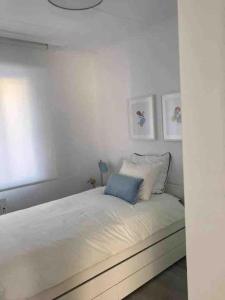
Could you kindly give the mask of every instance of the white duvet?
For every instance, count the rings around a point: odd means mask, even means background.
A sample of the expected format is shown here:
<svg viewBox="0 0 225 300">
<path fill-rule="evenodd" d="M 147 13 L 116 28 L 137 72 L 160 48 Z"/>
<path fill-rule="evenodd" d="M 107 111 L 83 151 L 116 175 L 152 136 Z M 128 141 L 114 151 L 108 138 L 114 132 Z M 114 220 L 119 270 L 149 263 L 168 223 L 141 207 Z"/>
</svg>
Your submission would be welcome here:
<svg viewBox="0 0 225 300">
<path fill-rule="evenodd" d="M 76 274 L 144 240 L 157 231 L 177 221 L 184 219 L 184 211 L 182 205 L 172 196 L 165 194 L 153 196 L 151 200 L 140 202 L 133 206 L 117 198 L 103 195 L 103 189 L 100 188 L 75 195 L 0 217 L 0 300 L 24 300 L 62 282 Z"/>
</svg>

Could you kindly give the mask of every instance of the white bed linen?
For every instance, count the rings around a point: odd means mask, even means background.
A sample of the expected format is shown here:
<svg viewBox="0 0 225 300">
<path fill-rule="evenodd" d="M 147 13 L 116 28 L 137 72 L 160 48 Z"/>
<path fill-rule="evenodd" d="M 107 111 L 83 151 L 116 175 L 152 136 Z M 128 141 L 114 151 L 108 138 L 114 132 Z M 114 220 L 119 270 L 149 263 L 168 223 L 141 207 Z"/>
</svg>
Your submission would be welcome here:
<svg viewBox="0 0 225 300">
<path fill-rule="evenodd" d="M 134 206 L 117 198 L 104 195 L 102 187 L 90 191 L 68 197 L 28 209 L 0 217 L 0 300 L 24 300 L 45 290 L 55 286 L 78 273 L 87 269 L 145 240 L 150 236 L 158 231 L 184 219 L 184 209 L 175 197 L 165 194 L 152 196 L 152 200 L 139 202 Z"/>
</svg>

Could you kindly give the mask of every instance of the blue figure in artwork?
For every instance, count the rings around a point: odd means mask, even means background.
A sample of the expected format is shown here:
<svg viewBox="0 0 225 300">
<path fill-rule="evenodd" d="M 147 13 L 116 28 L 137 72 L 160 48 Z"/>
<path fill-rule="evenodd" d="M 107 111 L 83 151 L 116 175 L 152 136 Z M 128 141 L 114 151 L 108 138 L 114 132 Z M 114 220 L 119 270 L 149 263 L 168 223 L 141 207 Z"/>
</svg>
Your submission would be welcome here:
<svg viewBox="0 0 225 300">
<path fill-rule="evenodd" d="M 143 127 L 146 121 L 146 119 L 144 115 L 144 110 L 143 112 L 139 111 L 136 112 L 136 113 L 139 118 L 138 125 L 139 123 L 140 127 Z"/>
</svg>

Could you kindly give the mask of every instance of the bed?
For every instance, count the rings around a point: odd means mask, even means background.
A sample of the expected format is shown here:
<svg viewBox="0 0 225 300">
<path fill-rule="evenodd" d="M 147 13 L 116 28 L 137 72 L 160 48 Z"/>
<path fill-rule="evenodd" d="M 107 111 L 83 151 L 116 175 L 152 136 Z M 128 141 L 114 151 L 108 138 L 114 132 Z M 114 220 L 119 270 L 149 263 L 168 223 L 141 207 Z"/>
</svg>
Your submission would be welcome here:
<svg viewBox="0 0 225 300">
<path fill-rule="evenodd" d="M 185 256 L 185 236 L 184 209 L 176 197 L 167 194 L 153 195 L 150 201 L 140 201 L 136 205 L 132 205 L 118 198 L 104 195 L 102 187 L 92 190 L 0 217 L 0 235 L 1 239 L 0 248 L 0 300 L 22 300 L 26 299 L 39 300 L 51 299 L 70 300 L 85 300 L 92 299 L 99 300 L 103 299 L 108 300 L 122 299 L 165 269 L 180 259 Z"/>
</svg>

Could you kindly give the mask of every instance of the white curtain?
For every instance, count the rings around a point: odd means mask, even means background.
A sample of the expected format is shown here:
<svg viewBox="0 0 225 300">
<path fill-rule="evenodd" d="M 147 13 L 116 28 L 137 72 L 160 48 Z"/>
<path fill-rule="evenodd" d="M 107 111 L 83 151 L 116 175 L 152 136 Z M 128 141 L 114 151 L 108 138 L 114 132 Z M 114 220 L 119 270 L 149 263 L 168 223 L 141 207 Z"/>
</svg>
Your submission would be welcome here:
<svg viewBox="0 0 225 300">
<path fill-rule="evenodd" d="M 48 86 L 47 57 L 47 49 L 44 47 L 38 47 L 31 44 L 25 44 L 13 42 L 9 43 L 0 39 L 0 190 L 6 189 L 50 179 L 56 176 L 55 156 L 52 136 L 51 131 L 51 108 L 50 110 L 51 101 L 49 101 L 50 93 Z"/>
</svg>

